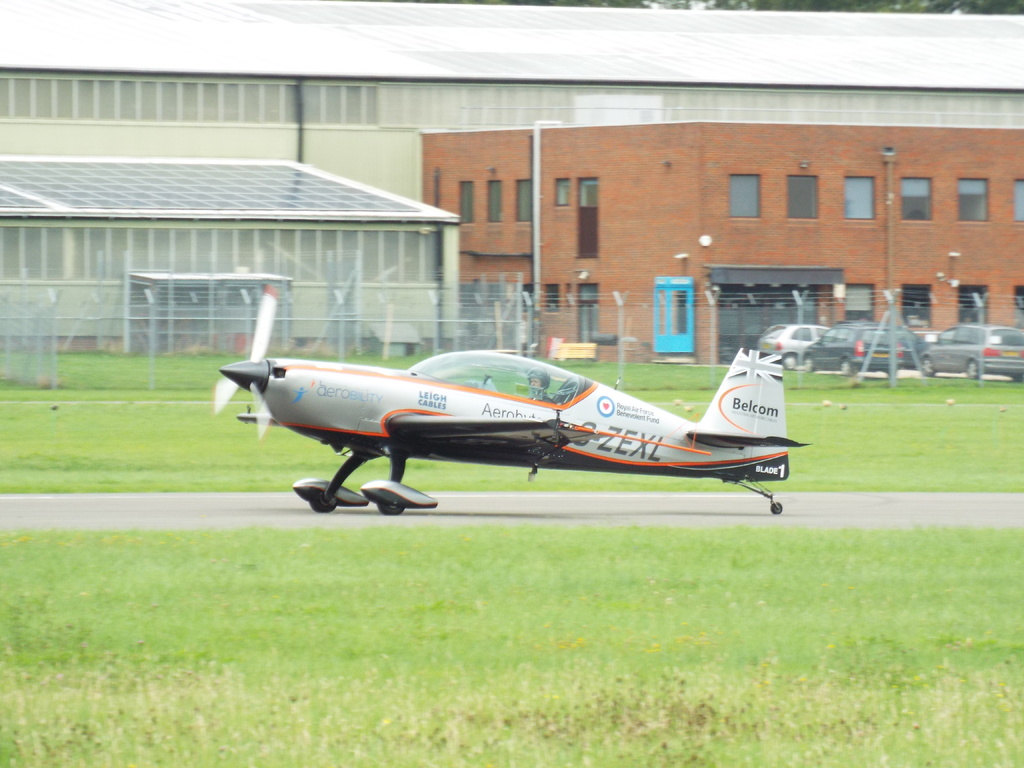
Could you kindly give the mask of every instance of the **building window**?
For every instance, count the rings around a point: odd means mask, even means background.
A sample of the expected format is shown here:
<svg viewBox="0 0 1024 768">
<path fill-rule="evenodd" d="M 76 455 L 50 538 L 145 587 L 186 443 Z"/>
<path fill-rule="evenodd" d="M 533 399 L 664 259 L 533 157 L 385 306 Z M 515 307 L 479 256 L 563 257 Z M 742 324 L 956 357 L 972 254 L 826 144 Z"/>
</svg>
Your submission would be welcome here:
<svg viewBox="0 0 1024 768">
<path fill-rule="evenodd" d="M 981 179 L 959 179 L 958 184 L 959 214 L 959 221 L 984 221 L 988 219 L 987 208 L 987 180 Z"/>
<path fill-rule="evenodd" d="M 560 178 L 555 180 L 555 204 L 558 206 L 568 206 L 570 203 L 570 179 L 566 178 Z"/>
<path fill-rule="evenodd" d="M 958 290 L 958 323 L 985 323 L 985 311 L 988 300 L 988 287 L 983 285 L 959 285 Z"/>
<path fill-rule="evenodd" d="M 594 208 L 598 207 L 598 180 L 594 178 L 582 178 L 579 183 L 579 206 L 582 208 Z"/>
<path fill-rule="evenodd" d="M 578 285 L 577 303 L 578 321 L 578 336 L 581 342 L 591 342 L 594 336 L 599 330 L 598 305 L 598 285 L 594 283 L 583 283 Z"/>
<path fill-rule="evenodd" d="M 730 176 L 730 217 L 737 217 L 756 218 L 760 216 L 760 175 L 743 175 L 735 174 Z"/>
<path fill-rule="evenodd" d="M 523 222 L 527 222 L 532 221 L 533 200 L 532 193 L 532 181 L 528 179 L 524 180 L 517 180 L 516 185 L 516 221 Z"/>
<path fill-rule="evenodd" d="M 846 219 L 873 219 L 875 215 L 874 206 L 874 177 L 846 177 L 845 182 L 844 210 Z"/>
<path fill-rule="evenodd" d="M 598 180 L 594 178 L 584 178 L 579 180 L 578 193 L 579 197 L 578 212 L 578 244 L 577 255 L 582 258 L 598 258 L 598 225 L 599 219 L 598 196 Z"/>
<path fill-rule="evenodd" d="M 546 311 L 553 312 L 559 311 L 560 307 L 560 285 L 556 283 L 545 285 L 545 302 L 544 307 Z"/>
<path fill-rule="evenodd" d="M 502 221 L 502 182 L 499 180 L 489 180 L 487 184 L 487 209 L 488 213 L 487 218 L 488 222 L 498 222 Z"/>
<path fill-rule="evenodd" d="M 1014 184 L 1014 221 L 1024 221 L 1024 180 L 1016 180 Z"/>
<path fill-rule="evenodd" d="M 906 220 L 932 220 L 932 212 L 931 178 L 902 178 L 901 184 L 902 218 Z"/>
<path fill-rule="evenodd" d="M 459 184 L 460 194 L 460 212 L 461 222 L 465 224 L 474 222 L 474 182 L 470 181 L 464 181 Z"/>
<path fill-rule="evenodd" d="M 851 284 L 846 287 L 845 320 L 873 320 L 873 306 L 872 299 L 875 288 L 871 285 L 859 285 Z"/>
<path fill-rule="evenodd" d="M 818 214 L 817 176 L 788 176 L 788 217 L 799 219 L 816 219 Z"/>
<path fill-rule="evenodd" d="M 25 78 L 0 78 L 0 116 L 44 119 L 113 120 L 175 122 L 221 122 L 290 123 L 297 119 L 297 87 L 286 83 L 248 84 L 180 81 Z M 306 86 L 302 90 L 305 122 L 312 123 L 376 124 L 376 86 Z"/>
<path fill-rule="evenodd" d="M 931 325 L 931 289 L 929 285 L 920 284 L 920 285 L 906 284 L 901 287 L 901 306 L 906 325 L 912 328 L 924 328 Z"/>
</svg>

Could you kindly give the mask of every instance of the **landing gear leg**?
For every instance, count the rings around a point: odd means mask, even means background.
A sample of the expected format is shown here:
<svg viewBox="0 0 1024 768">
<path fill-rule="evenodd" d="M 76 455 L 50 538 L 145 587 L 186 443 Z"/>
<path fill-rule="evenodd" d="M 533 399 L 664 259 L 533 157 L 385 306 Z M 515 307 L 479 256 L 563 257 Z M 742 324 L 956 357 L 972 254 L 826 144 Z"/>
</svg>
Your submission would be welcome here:
<svg viewBox="0 0 1024 768">
<path fill-rule="evenodd" d="M 387 456 L 391 463 L 391 470 L 387 478 L 392 482 L 401 482 L 401 478 L 406 476 L 406 462 L 409 458 L 407 455 L 397 451 L 393 451 Z M 391 502 L 378 501 L 377 508 L 382 515 L 399 515 L 407 509 L 404 505 Z"/>
<path fill-rule="evenodd" d="M 390 470 L 389 479 L 394 482 L 402 482 L 406 467 L 407 455 L 400 452 L 393 452 L 389 455 L 390 463 Z"/>
<path fill-rule="evenodd" d="M 770 504 L 770 512 L 774 515 L 780 515 L 783 511 L 783 506 L 781 502 L 775 501 L 773 493 L 756 483 L 737 480 L 724 480 L 726 482 L 743 487 L 762 496 L 768 500 Z"/>
<path fill-rule="evenodd" d="M 353 453 L 341 466 L 335 474 L 328 486 L 324 492 L 322 501 L 326 504 L 332 504 L 336 506 L 335 494 L 342 486 L 347 478 L 360 467 L 372 458 L 371 456 L 359 453 Z"/>
<path fill-rule="evenodd" d="M 368 502 L 365 498 L 343 487 L 343 483 L 355 470 L 374 457 L 363 453 L 352 453 L 338 470 L 330 482 L 315 478 L 309 478 L 297 481 L 293 486 L 293 490 L 317 513 L 329 513 L 339 506 L 366 506 Z"/>
<path fill-rule="evenodd" d="M 408 456 L 404 453 L 396 451 L 392 451 L 389 455 L 390 465 L 389 480 L 396 483 L 401 483 L 404 476 Z M 405 511 L 405 506 L 397 503 L 391 503 L 380 501 L 376 503 L 379 511 L 382 515 L 393 516 L 400 515 Z"/>
<path fill-rule="evenodd" d="M 385 451 L 390 463 L 389 479 L 371 481 L 363 485 L 360 490 L 363 497 L 377 506 L 381 514 L 390 516 L 402 514 L 407 508 L 422 509 L 434 509 L 437 505 L 437 500 L 413 488 L 403 485 L 402 480 L 405 473 L 406 463 L 409 456 L 407 452 L 390 447 Z"/>
</svg>

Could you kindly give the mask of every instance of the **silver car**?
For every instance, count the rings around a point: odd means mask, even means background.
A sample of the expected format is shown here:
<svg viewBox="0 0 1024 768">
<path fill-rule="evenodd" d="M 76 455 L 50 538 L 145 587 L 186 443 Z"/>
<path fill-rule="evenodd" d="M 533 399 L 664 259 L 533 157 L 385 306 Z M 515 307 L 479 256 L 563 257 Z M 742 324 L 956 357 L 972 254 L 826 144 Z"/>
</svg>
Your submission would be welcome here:
<svg viewBox="0 0 1024 768">
<path fill-rule="evenodd" d="M 1024 380 L 1024 332 L 1015 328 L 1005 326 L 962 324 L 943 331 L 922 356 L 921 362 L 923 373 L 930 377 L 939 372 L 966 374 L 968 378 L 977 378 L 980 373 L 1008 376 L 1019 382 Z"/>
<path fill-rule="evenodd" d="M 803 363 L 804 350 L 827 330 L 827 326 L 808 324 L 771 325 L 759 338 L 758 347 L 763 351 L 771 352 L 782 356 L 782 364 L 787 370 L 792 370 Z"/>
</svg>

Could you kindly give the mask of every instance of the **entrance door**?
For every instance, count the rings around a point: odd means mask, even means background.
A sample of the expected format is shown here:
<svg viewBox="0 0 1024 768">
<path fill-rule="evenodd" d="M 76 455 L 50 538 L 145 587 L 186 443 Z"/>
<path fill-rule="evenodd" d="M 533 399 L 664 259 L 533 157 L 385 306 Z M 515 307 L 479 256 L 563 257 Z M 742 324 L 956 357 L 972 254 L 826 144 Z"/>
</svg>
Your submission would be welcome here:
<svg viewBox="0 0 1024 768">
<path fill-rule="evenodd" d="M 654 301 L 655 314 L 654 323 L 654 352 L 668 354 L 694 352 L 694 282 L 692 277 L 656 277 Z"/>
</svg>

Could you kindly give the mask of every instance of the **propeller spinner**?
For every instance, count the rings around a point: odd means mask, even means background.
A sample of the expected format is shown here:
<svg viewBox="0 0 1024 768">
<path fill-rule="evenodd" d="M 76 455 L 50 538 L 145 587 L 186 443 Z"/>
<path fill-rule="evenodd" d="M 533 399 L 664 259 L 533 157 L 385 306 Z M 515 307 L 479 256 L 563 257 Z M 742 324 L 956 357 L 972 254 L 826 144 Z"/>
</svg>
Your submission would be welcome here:
<svg viewBox="0 0 1024 768">
<path fill-rule="evenodd" d="M 270 363 L 265 358 L 271 338 L 278 300 L 278 293 L 271 285 L 265 285 L 258 312 L 249 360 L 224 366 L 219 370 L 225 378 L 217 383 L 214 393 L 214 413 L 220 413 L 240 386 L 248 389 L 252 394 L 257 407 L 257 424 L 260 437 L 262 437 L 270 423 L 272 417 L 262 396 L 269 381 L 271 369 Z"/>
</svg>

